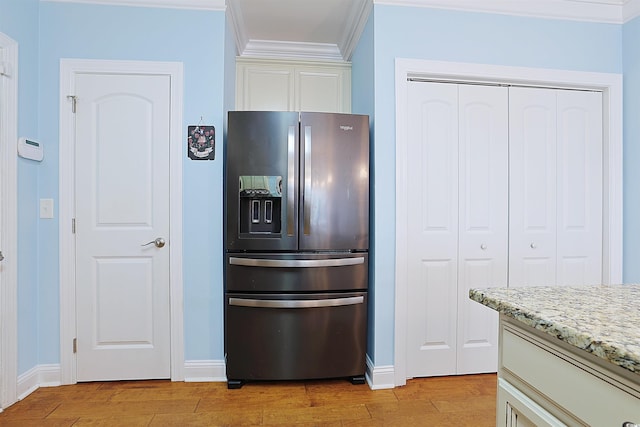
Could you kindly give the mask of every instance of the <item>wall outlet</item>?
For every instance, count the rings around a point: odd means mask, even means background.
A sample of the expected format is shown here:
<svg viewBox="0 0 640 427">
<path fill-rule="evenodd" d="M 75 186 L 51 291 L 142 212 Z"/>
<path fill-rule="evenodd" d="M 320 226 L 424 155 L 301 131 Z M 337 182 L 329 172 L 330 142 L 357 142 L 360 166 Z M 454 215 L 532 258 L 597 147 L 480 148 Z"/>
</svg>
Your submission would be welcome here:
<svg viewBox="0 0 640 427">
<path fill-rule="evenodd" d="M 40 199 L 40 218 L 49 219 L 55 218 L 54 217 L 54 204 L 53 199 Z"/>
</svg>

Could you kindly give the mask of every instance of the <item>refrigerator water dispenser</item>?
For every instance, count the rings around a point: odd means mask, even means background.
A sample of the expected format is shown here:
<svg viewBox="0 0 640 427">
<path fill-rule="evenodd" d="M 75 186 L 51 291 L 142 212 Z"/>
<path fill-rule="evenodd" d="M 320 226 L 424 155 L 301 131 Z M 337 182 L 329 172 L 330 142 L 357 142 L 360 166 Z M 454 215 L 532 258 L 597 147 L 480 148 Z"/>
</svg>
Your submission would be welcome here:
<svg viewBox="0 0 640 427">
<path fill-rule="evenodd" d="M 239 176 L 240 215 L 240 233 L 260 234 L 271 235 L 280 235 L 281 231 L 281 210 L 282 188 L 282 176 Z"/>
</svg>

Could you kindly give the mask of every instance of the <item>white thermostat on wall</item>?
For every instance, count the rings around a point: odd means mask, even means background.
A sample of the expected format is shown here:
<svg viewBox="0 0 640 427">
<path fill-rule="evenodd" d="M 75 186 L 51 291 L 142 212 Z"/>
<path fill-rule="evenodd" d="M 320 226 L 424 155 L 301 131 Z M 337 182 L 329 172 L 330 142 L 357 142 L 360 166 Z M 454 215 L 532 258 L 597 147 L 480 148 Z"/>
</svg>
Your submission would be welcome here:
<svg viewBox="0 0 640 427">
<path fill-rule="evenodd" d="M 37 161 L 43 161 L 43 148 L 41 143 L 37 141 L 23 137 L 20 137 L 18 143 L 18 155 L 24 158 Z"/>
</svg>

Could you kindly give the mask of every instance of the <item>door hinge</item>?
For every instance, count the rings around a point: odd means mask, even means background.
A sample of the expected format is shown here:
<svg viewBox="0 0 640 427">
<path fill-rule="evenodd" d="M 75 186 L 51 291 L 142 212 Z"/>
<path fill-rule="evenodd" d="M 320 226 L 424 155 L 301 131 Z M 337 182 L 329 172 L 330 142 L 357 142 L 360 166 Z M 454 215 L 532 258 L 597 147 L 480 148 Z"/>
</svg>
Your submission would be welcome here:
<svg viewBox="0 0 640 427">
<path fill-rule="evenodd" d="M 73 352 L 74 354 L 77 353 L 77 338 L 74 338 L 73 341 Z"/>
<path fill-rule="evenodd" d="M 75 234 L 76 232 L 76 219 L 74 218 L 72 218 L 72 234 Z"/>
<path fill-rule="evenodd" d="M 67 95 L 67 99 L 70 99 L 72 104 L 72 113 L 76 113 L 76 111 L 77 97 L 73 95 Z"/>
</svg>

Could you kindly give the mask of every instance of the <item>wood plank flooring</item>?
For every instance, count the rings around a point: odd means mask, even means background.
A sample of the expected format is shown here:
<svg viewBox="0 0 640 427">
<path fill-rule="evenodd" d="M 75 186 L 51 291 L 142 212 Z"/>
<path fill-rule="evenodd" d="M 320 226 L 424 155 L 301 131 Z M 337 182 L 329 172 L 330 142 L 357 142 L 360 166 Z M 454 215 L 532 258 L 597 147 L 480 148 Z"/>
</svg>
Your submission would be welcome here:
<svg viewBox="0 0 640 427">
<path fill-rule="evenodd" d="M 97 382 L 39 389 L 24 399 L 0 413 L 0 426 L 234 426 L 238 425 L 309 426 L 495 426 L 496 396 L 496 374 L 425 378 L 408 380 L 407 385 L 393 389 L 371 391 L 368 385 L 353 385 L 345 380 L 287 382 L 247 383 L 239 390 L 228 390 L 225 383 L 216 382 L 200 383 L 171 382 L 162 380 L 152 381 Z"/>
</svg>

